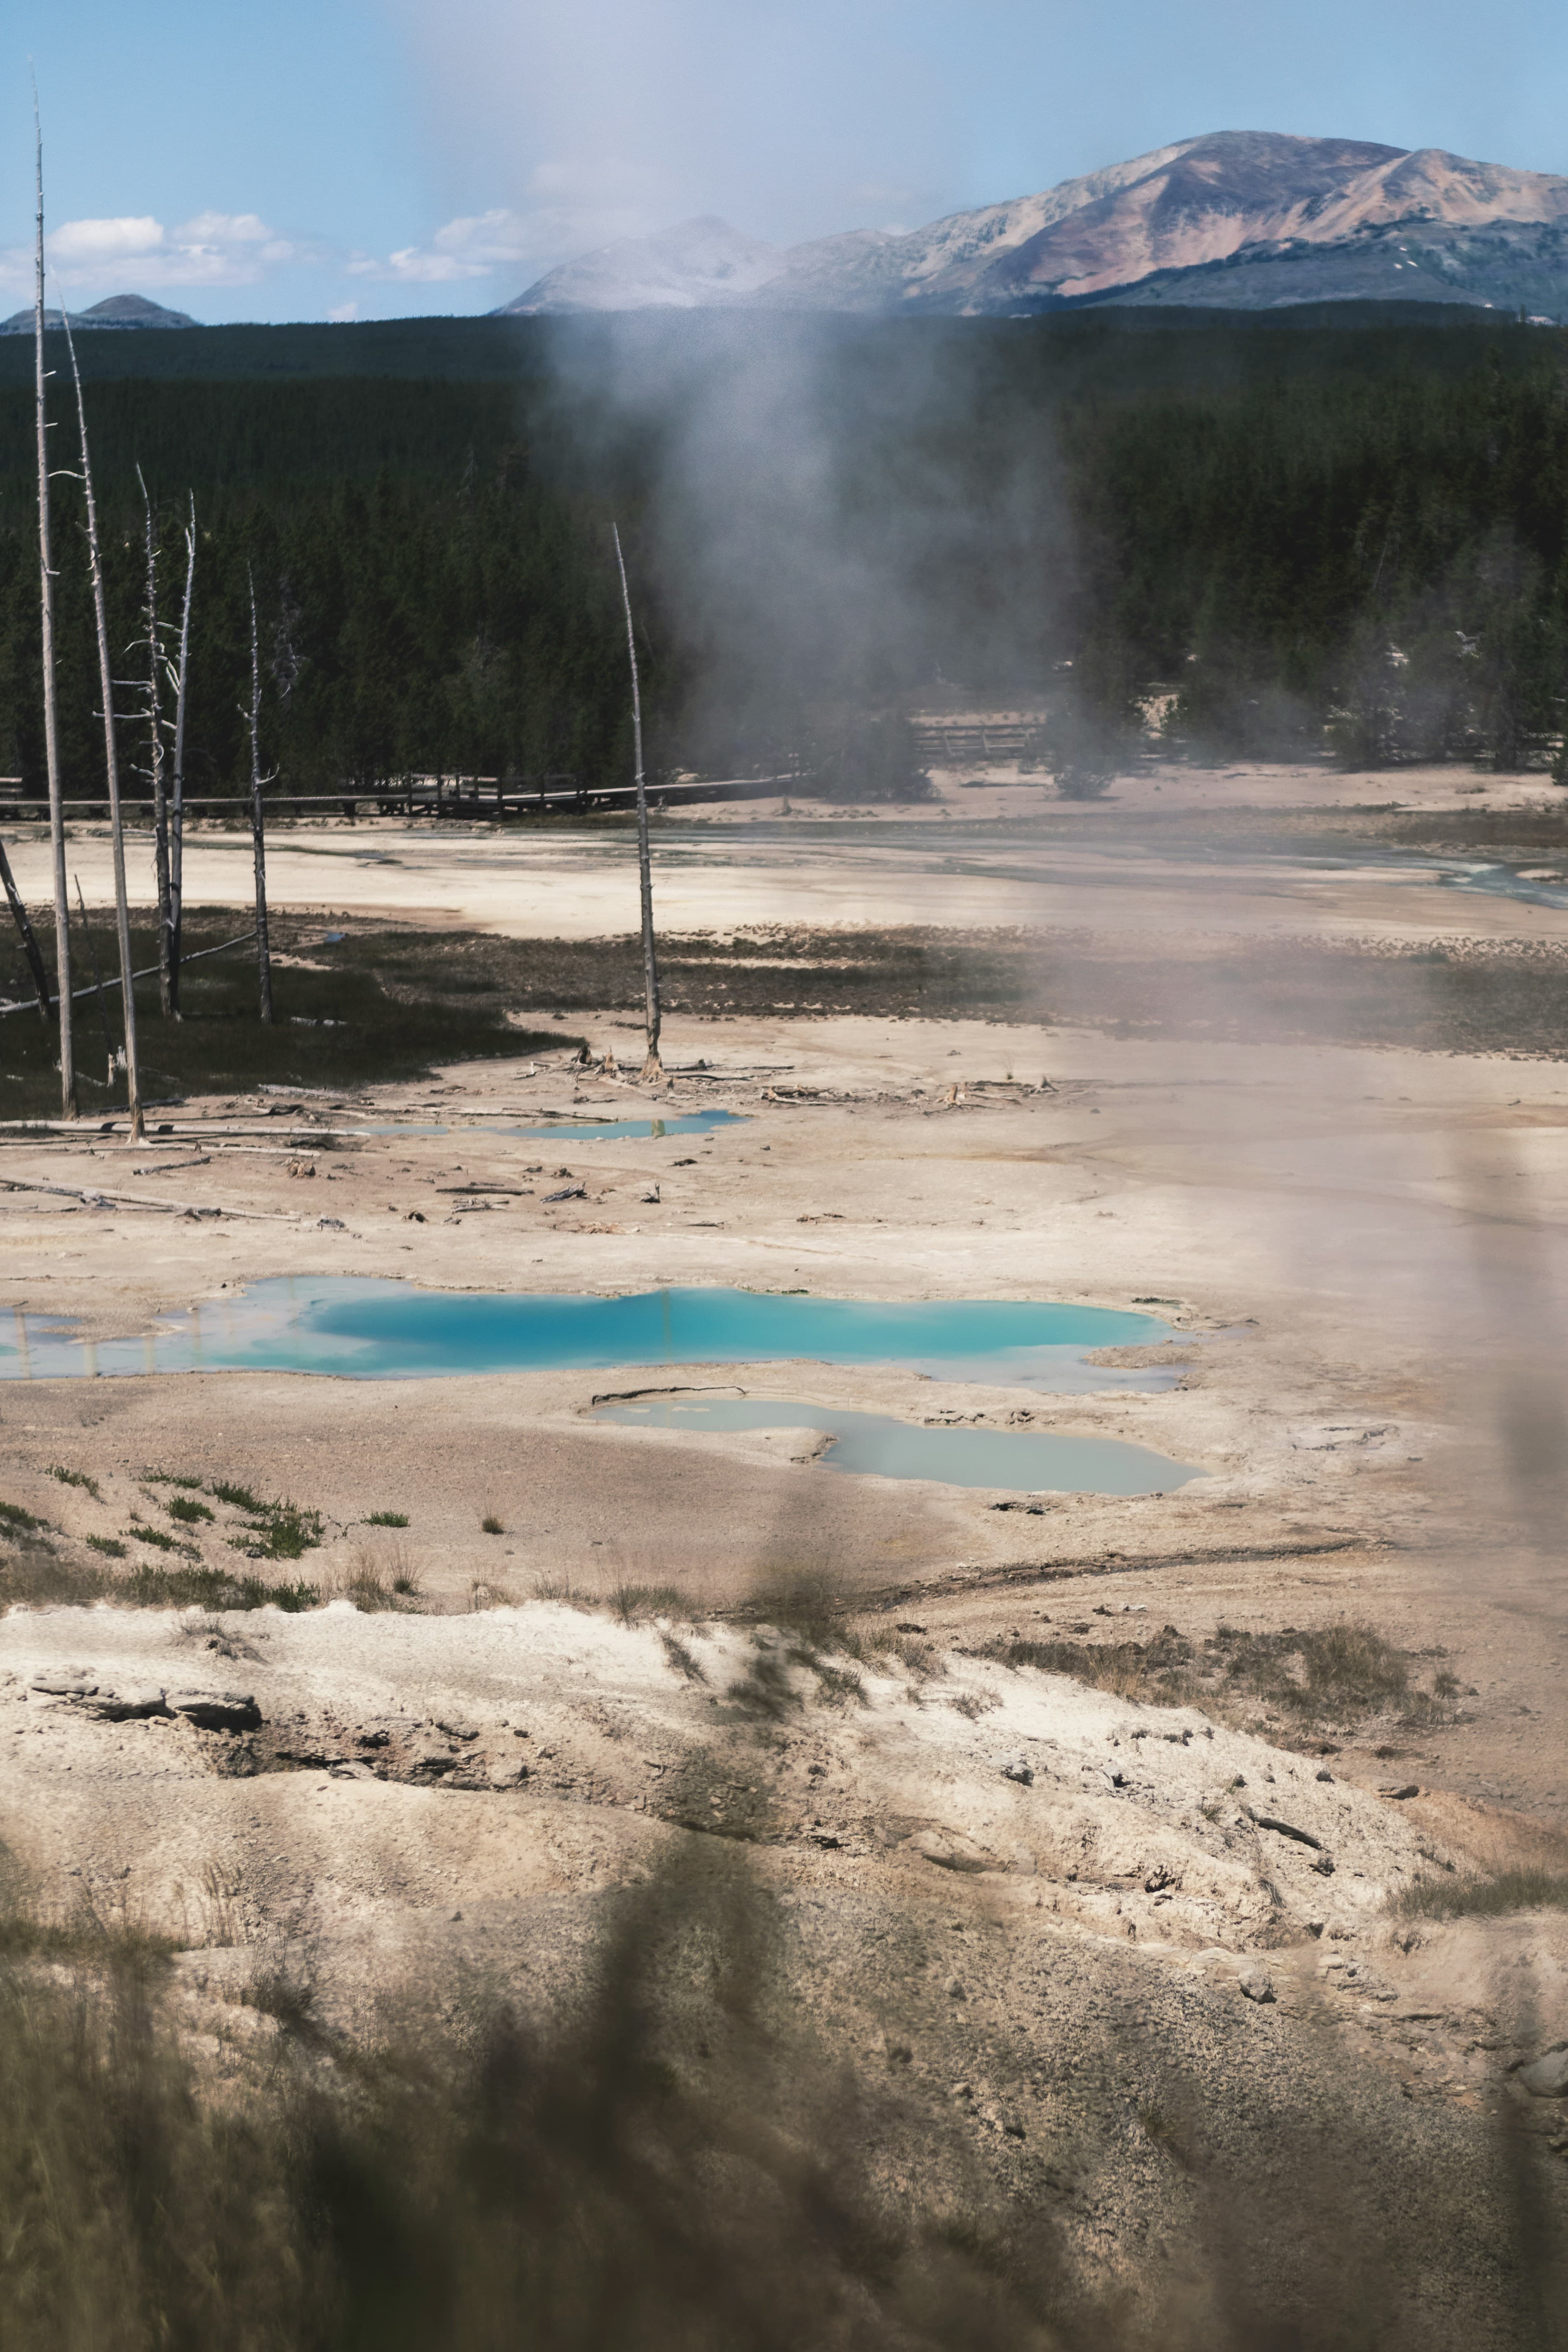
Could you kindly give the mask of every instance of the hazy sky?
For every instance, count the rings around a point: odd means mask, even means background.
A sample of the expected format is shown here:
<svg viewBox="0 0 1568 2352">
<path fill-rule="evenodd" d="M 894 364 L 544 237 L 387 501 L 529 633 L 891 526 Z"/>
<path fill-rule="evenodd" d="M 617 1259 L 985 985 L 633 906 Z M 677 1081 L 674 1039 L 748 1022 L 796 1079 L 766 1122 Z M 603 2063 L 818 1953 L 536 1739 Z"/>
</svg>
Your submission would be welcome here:
<svg viewBox="0 0 1568 2352">
<path fill-rule="evenodd" d="M 1027 192 L 1181 137 L 1228 127 L 1349 135 L 1568 173 L 1568 8 L 1553 0 L 4 0 L 0 18 L 0 298 L 27 299 L 31 225 L 30 55 L 43 99 L 55 266 L 74 306 L 121 290 L 147 292 L 208 320 L 485 310 L 574 252 L 706 212 L 781 243 L 851 226 L 911 226 L 964 206 Z"/>
</svg>

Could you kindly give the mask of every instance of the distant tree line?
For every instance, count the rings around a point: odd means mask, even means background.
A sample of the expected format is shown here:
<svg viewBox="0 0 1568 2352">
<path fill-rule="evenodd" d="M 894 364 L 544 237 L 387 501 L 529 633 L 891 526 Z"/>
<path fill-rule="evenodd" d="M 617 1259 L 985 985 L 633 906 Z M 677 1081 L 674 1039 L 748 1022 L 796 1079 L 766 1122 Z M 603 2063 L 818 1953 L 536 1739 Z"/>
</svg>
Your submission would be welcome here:
<svg viewBox="0 0 1568 2352">
<path fill-rule="evenodd" d="M 267 758 L 287 792 L 360 788 L 408 772 L 629 774 L 625 653 L 608 527 L 618 516 L 636 584 L 654 770 L 815 774 L 845 794 L 910 785 L 909 736 L 887 717 L 935 692 L 1071 700 L 1079 725 L 1113 740 L 1159 692 L 1170 738 L 1201 754 L 1334 751 L 1358 764 L 1467 755 L 1506 768 L 1551 757 L 1568 692 L 1568 351 L 1559 334 L 1497 324 L 1273 332 L 1234 325 L 1136 334 L 1098 323 L 657 323 L 541 341 L 514 382 L 390 376 L 104 377 L 100 356 L 88 384 L 116 644 L 136 638 L 143 568 L 138 462 L 160 504 L 171 583 L 182 573 L 184 501 L 195 491 L 201 548 L 192 645 L 187 792 L 239 793 L 247 758 L 240 707 L 248 690 L 247 570 L 262 607 Z M 0 771 L 43 793 L 35 529 L 26 389 L 0 383 Z M 102 789 L 90 601 L 69 480 L 58 483 L 63 751 L 72 794 Z"/>
</svg>

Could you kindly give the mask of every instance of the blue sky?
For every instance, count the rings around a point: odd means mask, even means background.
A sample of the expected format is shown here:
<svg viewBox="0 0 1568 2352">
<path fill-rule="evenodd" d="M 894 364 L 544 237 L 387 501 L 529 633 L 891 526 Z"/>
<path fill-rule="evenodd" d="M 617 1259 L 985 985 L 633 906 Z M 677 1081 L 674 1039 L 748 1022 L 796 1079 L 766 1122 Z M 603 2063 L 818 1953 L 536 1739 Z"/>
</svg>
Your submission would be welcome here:
<svg viewBox="0 0 1568 2352">
<path fill-rule="evenodd" d="M 4 0 L 0 49 L 0 302 L 27 299 L 32 166 L 26 61 L 35 59 L 44 108 L 54 266 L 74 308 L 117 291 L 143 291 L 209 320 L 486 310 L 572 253 L 708 211 L 781 243 L 852 226 L 911 226 L 963 206 L 1021 194 L 1181 137 L 1226 127 L 1330 133 L 1455 151 L 1525 167 L 1568 173 L 1568 7 L 1543 0 L 1326 0 L 1289 6 L 1265 0 Z"/>
</svg>

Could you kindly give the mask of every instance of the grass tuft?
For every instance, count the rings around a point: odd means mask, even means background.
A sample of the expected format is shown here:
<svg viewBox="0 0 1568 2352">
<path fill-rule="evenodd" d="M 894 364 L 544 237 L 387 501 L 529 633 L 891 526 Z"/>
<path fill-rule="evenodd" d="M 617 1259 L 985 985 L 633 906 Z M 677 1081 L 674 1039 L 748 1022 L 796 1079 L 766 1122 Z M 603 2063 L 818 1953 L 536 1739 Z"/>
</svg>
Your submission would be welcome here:
<svg viewBox="0 0 1568 2352">
<path fill-rule="evenodd" d="M 409 1515 L 391 1510 L 384 1510 L 369 1514 L 363 1523 L 367 1526 L 393 1528 L 406 1528 L 410 1524 Z"/>
<path fill-rule="evenodd" d="M 176 1495 L 166 1506 L 169 1516 L 181 1524 L 193 1525 L 214 1522 L 216 1515 L 208 1507 L 187 1495 Z"/>
<path fill-rule="evenodd" d="M 1423 1876 L 1398 1893 L 1390 1907 L 1402 1917 L 1444 1920 L 1463 1916 L 1500 1916 L 1533 1909 L 1568 1910 L 1568 1871 L 1536 1865 L 1521 1865 L 1478 1876 Z"/>
<path fill-rule="evenodd" d="M 86 1491 L 95 1501 L 102 1501 L 101 1494 L 97 1481 L 86 1473 L 62 1465 L 49 1465 L 48 1474 L 61 1484 Z"/>
<path fill-rule="evenodd" d="M 681 1614 L 685 1605 L 683 1597 L 676 1588 L 667 1585 L 653 1586 L 625 1582 L 616 1586 L 608 1596 L 612 1612 L 622 1625 L 630 1627 L 651 1616 Z"/>
<path fill-rule="evenodd" d="M 199 1559 L 200 1555 L 195 1546 L 178 1540 L 163 1530 L 136 1523 L 123 1532 L 132 1539 L 163 1552 L 180 1554 L 190 1559 Z"/>
<path fill-rule="evenodd" d="M 569 1575 L 547 1572 L 535 1578 L 532 1584 L 532 1596 L 536 1601 L 561 1603 L 574 1607 L 583 1605 L 576 1588 Z"/>
</svg>

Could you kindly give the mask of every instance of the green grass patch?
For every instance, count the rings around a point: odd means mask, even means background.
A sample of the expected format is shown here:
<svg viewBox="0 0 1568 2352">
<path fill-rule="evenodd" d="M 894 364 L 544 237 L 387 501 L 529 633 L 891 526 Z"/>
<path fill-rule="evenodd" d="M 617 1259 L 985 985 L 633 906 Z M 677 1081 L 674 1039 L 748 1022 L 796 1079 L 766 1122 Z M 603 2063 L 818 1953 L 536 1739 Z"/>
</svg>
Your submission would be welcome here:
<svg viewBox="0 0 1568 2352">
<path fill-rule="evenodd" d="M 407 1514 L 389 1510 L 376 1512 L 367 1516 L 363 1524 L 367 1526 L 405 1529 L 411 1523 Z"/>
<path fill-rule="evenodd" d="M 182 1524 L 194 1525 L 205 1522 L 213 1523 L 216 1516 L 209 1507 L 186 1495 L 179 1495 L 171 1499 L 166 1507 L 170 1517 Z"/>
<path fill-rule="evenodd" d="M 143 1482 L 150 1485 L 165 1485 L 186 1490 L 199 1491 L 203 1483 L 199 1477 L 169 1473 L 149 1468 L 140 1474 Z"/>
<path fill-rule="evenodd" d="M 226 1482 L 213 1482 L 206 1489 L 216 1499 L 236 1508 L 256 1514 L 262 1512 L 267 1507 L 263 1500 L 249 1488 Z M 183 1482 L 199 1486 L 199 1481 Z"/>
<path fill-rule="evenodd" d="M 272 1605 L 289 1613 L 300 1613 L 321 1605 L 322 1596 L 318 1587 L 308 1581 L 271 1583 L 255 1575 L 236 1575 L 219 1568 L 194 1567 L 170 1570 L 142 1564 L 116 1588 L 115 1595 L 138 1607 L 198 1607 L 209 1612 L 252 1611 Z"/>
<path fill-rule="evenodd" d="M 321 1515 L 285 1502 L 258 1506 L 260 1513 L 241 1536 L 229 1538 L 232 1547 L 258 1559 L 294 1559 L 302 1557 L 307 1550 L 319 1547 L 323 1532 Z"/>
<path fill-rule="evenodd" d="M 122 1559 L 128 1556 L 128 1546 L 121 1539 L 94 1535 L 90 1535 L 84 1539 L 89 1549 L 107 1558 Z"/>
<path fill-rule="evenodd" d="M 123 1532 L 130 1539 L 164 1552 L 180 1554 L 191 1558 L 200 1558 L 196 1547 L 178 1540 L 165 1532 L 139 1523 L 134 1523 Z"/>
<path fill-rule="evenodd" d="M 50 1526 L 47 1521 L 19 1506 L 7 1501 L 0 1500 L 0 1528 L 7 1528 L 28 1532 L 45 1530 Z"/>
<path fill-rule="evenodd" d="M 81 1471 L 60 1465 L 50 1465 L 48 1475 L 60 1483 L 87 1492 L 94 1500 L 102 1501 L 100 1491 L 95 1479 Z"/>
</svg>

